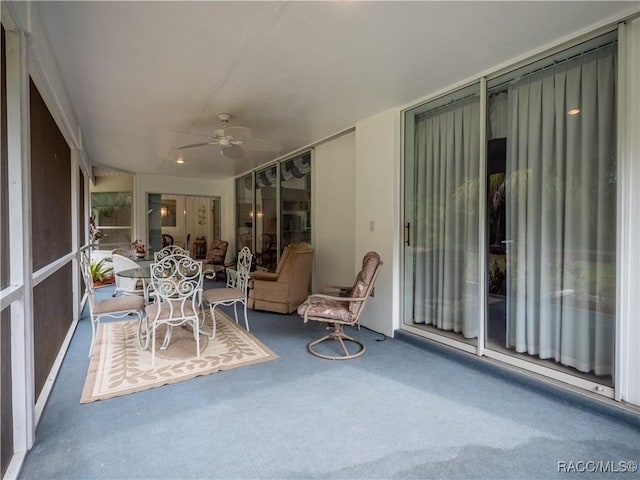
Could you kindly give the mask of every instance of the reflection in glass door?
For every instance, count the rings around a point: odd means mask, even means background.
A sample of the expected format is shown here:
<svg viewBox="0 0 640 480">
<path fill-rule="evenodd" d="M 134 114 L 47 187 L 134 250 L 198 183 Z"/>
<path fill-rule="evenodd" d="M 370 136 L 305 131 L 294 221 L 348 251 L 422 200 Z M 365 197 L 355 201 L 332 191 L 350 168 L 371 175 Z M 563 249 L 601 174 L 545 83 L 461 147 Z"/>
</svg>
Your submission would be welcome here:
<svg viewBox="0 0 640 480">
<path fill-rule="evenodd" d="M 236 240 L 235 255 L 244 247 L 248 247 L 253 253 L 253 222 L 254 218 L 253 203 L 253 175 L 249 174 L 236 179 Z"/>
<path fill-rule="evenodd" d="M 298 157 L 286 161 L 281 164 L 281 182 L 280 186 L 282 219 L 281 232 L 281 242 L 283 247 L 292 243 L 311 242 L 311 153 L 306 153 Z"/>
<path fill-rule="evenodd" d="M 270 271 L 275 271 L 277 264 L 277 245 L 278 207 L 277 197 L 278 193 L 278 165 L 273 165 L 255 172 L 255 213 L 254 217 L 256 240 L 255 249 L 256 263 L 257 265 Z"/>
<path fill-rule="evenodd" d="M 158 252 L 162 247 L 162 217 L 161 213 L 162 203 L 162 194 L 154 194 L 150 193 L 148 196 L 148 208 L 147 206 L 148 217 L 149 253 Z"/>
<path fill-rule="evenodd" d="M 148 193 L 148 223 L 149 247 L 153 253 L 168 245 L 176 245 L 188 251 L 193 258 L 200 259 L 205 259 L 208 248 L 213 240 L 218 240 L 221 236 L 221 227 L 220 198 L 215 197 L 165 194 Z"/>
</svg>

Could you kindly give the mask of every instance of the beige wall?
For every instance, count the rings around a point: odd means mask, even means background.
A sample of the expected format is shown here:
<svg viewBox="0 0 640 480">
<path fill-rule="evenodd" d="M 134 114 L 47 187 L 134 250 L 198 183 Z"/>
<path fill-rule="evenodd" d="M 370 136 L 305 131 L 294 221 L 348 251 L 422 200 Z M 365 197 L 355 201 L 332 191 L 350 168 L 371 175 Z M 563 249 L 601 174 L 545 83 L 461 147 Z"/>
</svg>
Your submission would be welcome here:
<svg viewBox="0 0 640 480">
<path fill-rule="evenodd" d="M 397 110 L 388 110 L 356 124 L 355 187 L 355 257 L 354 272 L 360 271 L 362 258 L 367 251 L 375 251 L 379 253 L 384 263 L 375 286 L 375 295 L 369 302 L 361 323 L 374 330 L 391 337 L 399 325 L 399 308 L 397 298 L 397 273 L 399 269 L 397 258 L 398 245 L 397 241 L 400 222 L 398 221 L 400 192 L 399 177 L 400 152 L 399 131 L 399 114 Z"/>
<path fill-rule="evenodd" d="M 316 287 L 330 284 L 339 285 L 351 285 L 354 279 L 355 235 L 355 132 L 350 132 L 331 141 L 321 144 L 314 149 L 313 164 L 312 208 L 313 244 L 316 249 L 315 261 L 316 269 Z"/>
<path fill-rule="evenodd" d="M 134 184 L 133 179 L 134 179 L 133 175 L 115 175 L 113 176 L 103 176 L 95 177 L 95 181 L 90 184 L 90 192 L 116 192 L 133 191 Z"/>
</svg>

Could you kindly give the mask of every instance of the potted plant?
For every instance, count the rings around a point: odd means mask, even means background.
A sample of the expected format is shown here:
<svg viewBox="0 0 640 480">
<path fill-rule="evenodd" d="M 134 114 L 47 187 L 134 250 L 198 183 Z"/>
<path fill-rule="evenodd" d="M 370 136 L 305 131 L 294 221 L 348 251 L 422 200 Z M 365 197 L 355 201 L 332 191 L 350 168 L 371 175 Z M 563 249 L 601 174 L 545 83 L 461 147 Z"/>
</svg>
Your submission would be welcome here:
<svg viewBox="0 0 640 480">
<path fill-rule="evenodd" d="M 114 282 L 113 273 L 113 269 L 106 264 L 106 259 L 103 258 L 98 260 L 96 259 L 92 260 L 90 264 L 90 271 L 94 286 L 101 286 L 110 284 Z"/>
</svg>

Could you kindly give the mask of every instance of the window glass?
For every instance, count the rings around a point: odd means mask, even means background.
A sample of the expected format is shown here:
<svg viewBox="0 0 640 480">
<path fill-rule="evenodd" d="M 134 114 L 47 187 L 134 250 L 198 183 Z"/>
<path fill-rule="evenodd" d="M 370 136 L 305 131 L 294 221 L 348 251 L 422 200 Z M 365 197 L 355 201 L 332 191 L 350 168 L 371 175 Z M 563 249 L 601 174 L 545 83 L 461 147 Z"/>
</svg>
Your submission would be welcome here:
<svg viewBox="0 0 640 480">
<path fill-rule="evenodd" d="M 125 192 L 91 192 L 91 209 L 96 228 L 99 230 L 98 238 L 93 237 L 92 242 L 99 245 L 100 249 L 107 250 L 118 248 L 130 249 L 132 241 L 132 192 L 127 191 Z"/>
<path fill-rule="evenodd" d="M 253 252 L 253 220 L 254 216 L 253 207 L 253 186 L 252 173 L 236 179 L 236 253 L 246 246 Z"/>
<path fill-rule="evenodd" d="M 256 264 L 271 271 L 275 271 L 277 264 L 277 239 L 278 217 L 277 197 L 278 189 L 278 165 L 273 165 L 264 169 L 256 171 L 255 178 L 255 209 L 254 216 L 256 239 L 255 250 L 256 260 Z"/>
<path fill-rule="evenodd" d="M 282 214 L 281 229 L 282 247 L 292 243 L 311 242 L 311 154 L 307 153 L 295 158 L 285 161 L 281 165 L 281 210 Z"/>
</svg>

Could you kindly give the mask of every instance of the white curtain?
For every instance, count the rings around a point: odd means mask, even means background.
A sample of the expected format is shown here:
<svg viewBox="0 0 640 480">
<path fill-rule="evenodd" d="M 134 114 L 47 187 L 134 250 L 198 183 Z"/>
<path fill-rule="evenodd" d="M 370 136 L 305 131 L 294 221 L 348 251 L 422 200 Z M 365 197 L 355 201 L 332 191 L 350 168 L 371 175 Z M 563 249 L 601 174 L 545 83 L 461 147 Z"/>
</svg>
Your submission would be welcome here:
<svg viewBox="0 0 640 480">
<path fill-rule="evenodd" d="M 609 45 L 528 76 L 511 85 L 509 92 L 509 124 L 507 170 L 506 175 L 507 237 L 510 241 L 507 274 L 507 347 L 546 359 L 551 359 L 582 371 L 603 375 L 612 373 L 615 323 L 616 169 L 615 164 L 616 127 L 615 94 L 616 46 Z"/>
<path fill-rule="evenodd" d="M 415 135 L 416 169 L 415 173 L 416 211 L 416 237 L 419 243 L 416 247 L 414 294 L 414 322 L 432 325 L 440 329 L 458 332 L 469 338 L 477 337 L 478 312 L 477 307 L 479 138 L 479 98 L 474 96 L 422 115 L 416 119 Z"/>
</svg>

